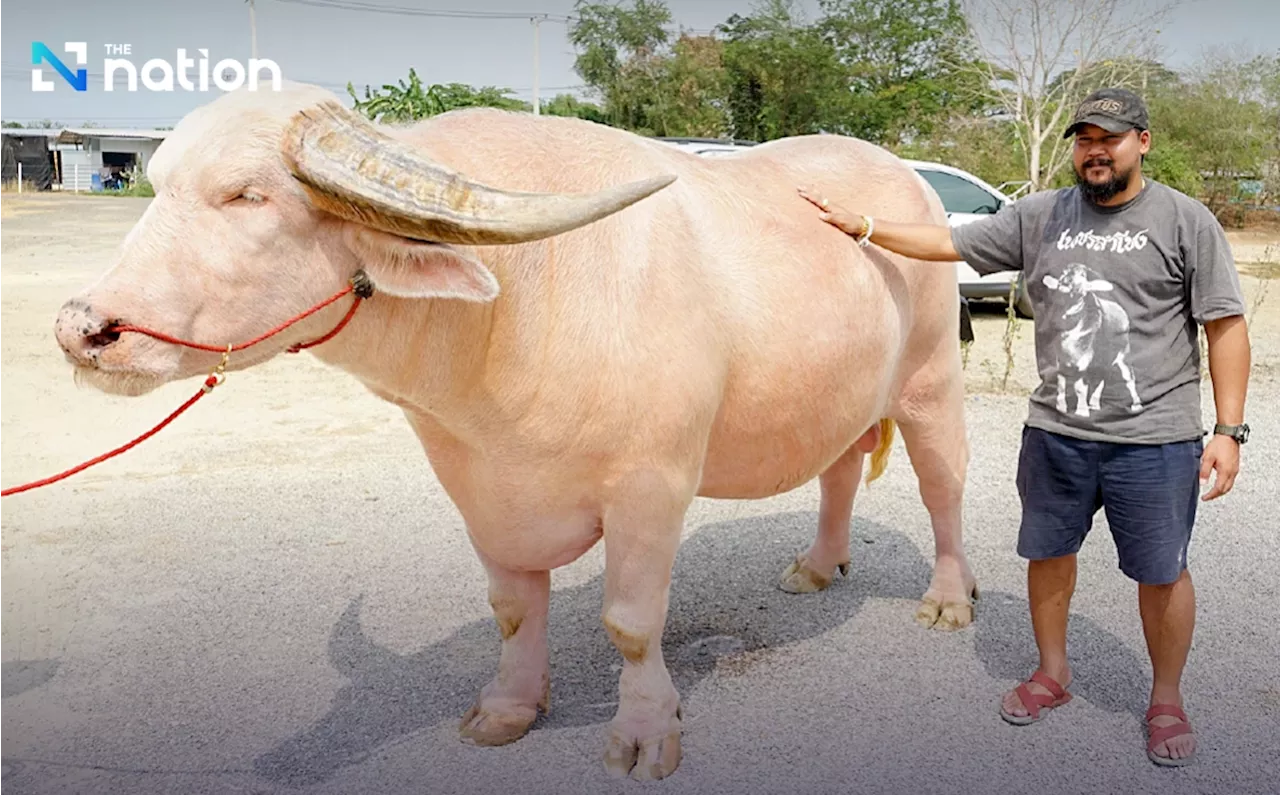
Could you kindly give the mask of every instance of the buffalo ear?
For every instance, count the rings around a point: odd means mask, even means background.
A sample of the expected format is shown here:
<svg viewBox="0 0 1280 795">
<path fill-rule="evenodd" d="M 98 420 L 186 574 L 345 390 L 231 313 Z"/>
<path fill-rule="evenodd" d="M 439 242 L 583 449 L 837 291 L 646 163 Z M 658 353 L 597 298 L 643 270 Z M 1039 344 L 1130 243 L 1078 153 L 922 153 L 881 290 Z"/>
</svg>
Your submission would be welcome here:
<svg viewBox="0 0 1280 795">
<path fill-rule="evenodd" d="M 1058 289 L 1059 283 L 1057 279 L 1051 275 L 1046 274 L 1043 279 L 1043 283 L 1052 290 Z"/>
<path fill-rule="evenodd" d="M 405 298 L 450 298 L 478 302 L 493 301 L 499 295 L 499 284 L 492 271 L 476 258 L 449 245 L 418 241 L 351 224 L 345 229 L 348 243 L 378 291 Z"/>
</svg>

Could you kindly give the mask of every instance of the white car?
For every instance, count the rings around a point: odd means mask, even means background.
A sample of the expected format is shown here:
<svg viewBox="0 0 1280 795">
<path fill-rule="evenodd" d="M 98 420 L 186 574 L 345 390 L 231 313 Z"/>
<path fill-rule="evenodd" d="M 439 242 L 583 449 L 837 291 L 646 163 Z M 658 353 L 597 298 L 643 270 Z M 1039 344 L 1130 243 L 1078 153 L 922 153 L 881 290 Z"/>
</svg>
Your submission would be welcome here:
<svg viewBox="0 0 1280 795">
<path fill-rule="evenodd" d="M 935 189 L 942 201 L 950 226 L 955 227 L 995 212 L 1015 200 L 968 171 L 938 163 L 922 161 L 903 160 Z M 1007 299 L 1011 289 L 1015 289 L 1015 310 L 1024 317 L 1032 317 L 1032 312 L 1020 271 L 1008 271 L 981 276 L 965 262 L 956 262 L 960 294 L 967 299 Z M 657 139 L 669 145 L 704 156 L 722 156 L 754 146 L 756 142 L 702 138 L 666 137 Z"/>
<path fill-rule="evenodd" d="M 740 141 L 733 139 L 725 139 L 686 137 L 659 137 L 655 140 L 695 154 L 706 156 L 721 156 L 739 151 L 757 144 L 752 141 Z"/>
<path fill-rule="evenodd" d="M 1015 200 L 968 171 L 934 162 L 904 160 L 926 181 L 935 189 L 943 204 L 950 226 L 957 227 L 995 213 Z M 1032 312 L 1020 271 L 1004 271 L 982 276 L 962 260 L 956 264 L 960 293 L 967 299 L 1007 299 L 1012 288 L 1015 292 L 1015 310 L 1024 317 L 1032 317 Z"/>
</svg>

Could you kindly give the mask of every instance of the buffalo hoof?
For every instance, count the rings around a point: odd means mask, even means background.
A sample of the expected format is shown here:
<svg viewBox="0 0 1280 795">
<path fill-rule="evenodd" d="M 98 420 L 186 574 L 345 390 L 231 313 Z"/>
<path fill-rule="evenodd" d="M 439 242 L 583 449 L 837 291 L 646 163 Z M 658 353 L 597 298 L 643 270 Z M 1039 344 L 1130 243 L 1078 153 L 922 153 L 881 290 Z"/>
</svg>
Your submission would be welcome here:
<svg viewBox="0 0 1280 795">
<path fill-rule="evenodd" d="M 976 584 L 972 589 L 969 599 L 963 602 L 947 600 L 940 600 L 928 595 L 922 599 L 914 617 L 917 624 L 925 628 L 943 631 L 955 631 L 968 627 L 974 621 L 975 604 L 978 599 L 978 590 Z"/>
<path fill-rule="evenodd" d="M 778 584 L 779 588 L 785 592 L 796 594 L 818 592 L 829 587 L 833 579 L 835 569 L 843 576 L 848 576 L 849 561 L 842 561 L 826 572 L 819 570 L 806 555 L 798 555 L 796 559 L 783 573 Z"/>
<path fill-rule="evenodd" d="M 519 704 L 508 699 L 486 698 L 482 696 L 464 715 L 458 727 L 462 742 L 479 746 L 500 746 L 516 741 L 525 735 L 536 719 L 539 710 L 549 714 L 550 698 L 548 682 L 541 700 L 535 705 Z"/>
<path fill-rule="evenodd" d="M 480 746 L 500 746 L 516 741 L 525 735 L 536 718 L 536 713 L 532 710 L 507 713 L 491 712 L 475 704 L 464 716 L 459 729 L 461 739 L 468 744 Z"/>
<path fill-rule="evenodd" d="M 629 777 L 637 781 L 659 780 L 672 774 L 681 763 L 681 710 L 677 708 L 676 715 L 669 726 L 656 736 L 640 737 L 624 728 L 616 721 L 610 729 L 604 755 L 605 768 L 610 776 L 616 778 Z"/>
</svg>

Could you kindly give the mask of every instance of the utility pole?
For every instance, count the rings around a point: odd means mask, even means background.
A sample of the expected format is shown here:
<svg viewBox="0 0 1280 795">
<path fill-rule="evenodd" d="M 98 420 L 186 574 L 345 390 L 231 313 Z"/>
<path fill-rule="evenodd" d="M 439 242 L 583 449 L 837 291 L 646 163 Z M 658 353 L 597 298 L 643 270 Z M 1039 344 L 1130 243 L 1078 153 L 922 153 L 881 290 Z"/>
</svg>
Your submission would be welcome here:
<svg viewBox="0 0 1280 795">
<path fill-rule="evenodd" d="M 246 0 L 249 8 L 249 12 L 251 36 L 251 58 L 257 59 L 256 28 L 255 7 L 254 0 Z"/>
<path fill-rule="evenodd" d="M 540 115 L 539 84 L 539 27 L 542 17 L 532 17 L 531 21 L 533 28 L 534 37 L 533 42 L 533 96 L 532 103 L 534 115 Z"/>
</svg>

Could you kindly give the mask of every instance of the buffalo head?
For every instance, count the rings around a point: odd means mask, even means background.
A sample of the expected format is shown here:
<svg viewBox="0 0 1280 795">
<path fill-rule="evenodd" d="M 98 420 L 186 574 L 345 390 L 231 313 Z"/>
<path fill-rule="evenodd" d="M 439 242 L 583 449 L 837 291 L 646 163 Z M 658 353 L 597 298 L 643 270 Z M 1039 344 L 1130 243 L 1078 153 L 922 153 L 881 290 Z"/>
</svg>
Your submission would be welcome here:
<svg viewBox="0 0 1280 795">
<path fill-rule="evenodd" d="M 375 125 L 319 88 L 292 84 L 280 92 L 244 90 L 224 96 L 184 117 L 147 165 L 156 196 L 124 240 L 115 261 L 99 281 L 66 302 L 55 321 L 56 338 L 80 379 L 108 392 L 139 395 L 166 382 L 203 373 L 219 355 L 174 345 L 141 334 L 112 332 L 114 326 L 129 324 L 151 328 L 179 338 L 220 346 L 251 339 L 335 293 L 362 267 L 380 292 L 405 297 L 493 301 L 500 289 L 494 274 L 467 247 L 525 243 L 563 233 L 615 213 L 672 183 L 674 176 L 659 176 L 589 193 L 565 194 L 514 192 L 479 183 L 424 154 L 404 133 Z M 344 310 L 340 303 L 233 357 L 230 369 L 250 367 L 330 327 Z"/>
</svg>

